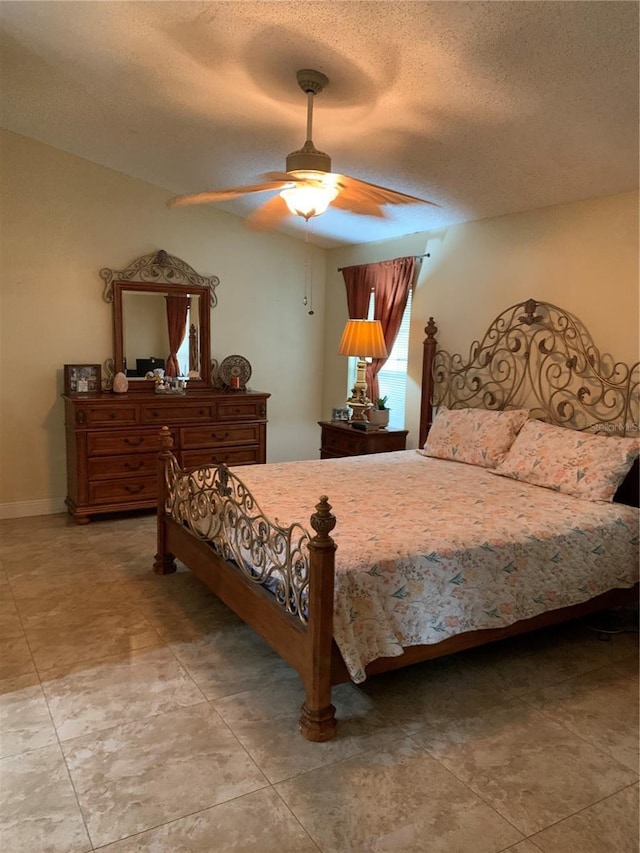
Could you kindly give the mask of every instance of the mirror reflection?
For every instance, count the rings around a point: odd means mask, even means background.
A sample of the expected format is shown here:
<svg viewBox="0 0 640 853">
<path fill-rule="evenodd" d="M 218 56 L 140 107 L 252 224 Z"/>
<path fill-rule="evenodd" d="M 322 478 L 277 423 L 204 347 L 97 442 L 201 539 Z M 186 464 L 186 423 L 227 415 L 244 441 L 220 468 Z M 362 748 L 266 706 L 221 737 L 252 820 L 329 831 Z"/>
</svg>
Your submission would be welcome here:
<svg viewBox="0 0 640 853">
<path fill-rule="evenodd" d="M 199 294 L 172 294 L 134 290 L 122 290 L 123 369 L 129 379 L 149 379 L 155 370 L 165 371 L 166 375 L 184 378 L 201 378 L 200 351 L 201 332 L 200 325 L 201 307 Z"/>
<path fill-rule="evenodd" d="M 153 390 L 155 376 L 150 377 L 154 370 L 165 370 L 165 376 L 189 380 L 188 387 L 194 390 L 209 385 L 211 374 L 210 314 L 217 302 L 215 290 L 220 280 L 215 276 L 203 277 L 180 258 L 160 250 L 135 259 L 125 270 L 103 269 L 99 273 L 105 284 L 103 300 L 113 303 L 114 354 L 111 366 L 113 373 L 125 372 L 130 381 L 129 390 Z"/>
</svg>

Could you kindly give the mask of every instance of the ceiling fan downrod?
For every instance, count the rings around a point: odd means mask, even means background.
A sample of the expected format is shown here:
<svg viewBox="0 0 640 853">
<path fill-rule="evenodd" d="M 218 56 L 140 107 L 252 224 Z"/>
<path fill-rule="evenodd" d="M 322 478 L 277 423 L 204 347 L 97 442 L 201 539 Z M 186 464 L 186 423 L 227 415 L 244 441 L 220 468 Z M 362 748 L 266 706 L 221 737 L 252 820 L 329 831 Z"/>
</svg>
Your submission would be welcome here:
<svg viewBox="0 0 640 853">
<path fill-rule="evenodd" d="M 332 163 L 329 155 L 315 148 L 312 139 L 313 105 L 313 98 L 324 90 L 329 83 L 329 79 L 321 72 L 311 69 L 302 69 L 297 72 L 296 76 L 299 87 L 307 96 L 307 120 L 306 141 L 302 148 L 290 153 L 286 159 L 286 172 L 300 171 L 309 172 L 332 172 Z"/>
</svg>

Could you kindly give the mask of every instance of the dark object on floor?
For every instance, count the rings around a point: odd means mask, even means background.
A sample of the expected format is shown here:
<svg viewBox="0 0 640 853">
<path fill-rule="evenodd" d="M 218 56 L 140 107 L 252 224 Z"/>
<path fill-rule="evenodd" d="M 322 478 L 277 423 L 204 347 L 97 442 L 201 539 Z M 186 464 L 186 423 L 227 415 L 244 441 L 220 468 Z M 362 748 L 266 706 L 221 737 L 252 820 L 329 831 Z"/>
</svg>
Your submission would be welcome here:
<svg viewBox="0 0 640 853">
<path fill-rule="evenodd" d="M 638 605 L 630 607 L 622 607 L 610 609 L 594 615 L 583 621 L 587 628 L 598 633 L 598 638 L 602 641 L 609 641 L 613 635 L 624 633 L 638 633 L 639 629 L 639 618 Z"/>
</svg>

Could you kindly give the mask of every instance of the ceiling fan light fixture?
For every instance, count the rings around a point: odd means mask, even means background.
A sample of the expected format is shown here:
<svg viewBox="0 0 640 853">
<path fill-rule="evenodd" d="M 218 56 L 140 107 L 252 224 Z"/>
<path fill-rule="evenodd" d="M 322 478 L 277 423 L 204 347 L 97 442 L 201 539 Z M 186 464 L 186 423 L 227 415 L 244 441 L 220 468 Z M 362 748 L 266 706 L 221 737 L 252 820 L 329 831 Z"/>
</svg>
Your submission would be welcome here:
<svg viewBox="0 0 640 853">
<path fill-rule="evenodd" d="M 294 176 L 305 181 L 281 191 L 280 195 L 286 203 L 288 208 L 292 214 L 300 216 L 307 221 L 311 218 L 323 214 L 327 209 L 329 205 L 338 195 L 339 189 L 332 175 L 313 171 L 297 171 Z"/>
<path fill-rule="evenodd" d="M 254 211 L 247 220 L 251 228 L 274 228 L 290 213 L 307 221 L 324 213 L 331 204 L 343 211 L 380 218 L 386 215 L 382 209 L 388 205 L 423 204 L 434 206 L 432 202 L 345 175 L 332 173 L 331 156 L 315 148 L 312 140 L 313 100 L 330 83 L 326 75 L 316 70 L 304 69 L 297 72 L 298 85 L 307 96 L 307 120 L 306 141 L 303 146 L 287 155 L 285 172 L 269 172 L 263 175 L 261 183 L 222 190 L 213 190 L 174 197 L 167 203 L 170 207 L 228 201 L 247 194 L 279 191 Z"/>
</svg>

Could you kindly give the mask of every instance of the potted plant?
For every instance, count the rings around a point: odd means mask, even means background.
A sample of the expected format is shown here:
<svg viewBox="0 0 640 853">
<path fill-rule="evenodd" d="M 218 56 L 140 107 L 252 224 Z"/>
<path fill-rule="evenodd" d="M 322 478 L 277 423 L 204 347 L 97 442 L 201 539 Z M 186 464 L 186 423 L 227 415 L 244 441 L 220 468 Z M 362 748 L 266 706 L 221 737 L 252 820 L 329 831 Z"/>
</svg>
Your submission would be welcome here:
<svg viewBox="0 0 640 853">
<path fill-rule="evenodd" d="M 378 398 L 373 408 L 369 410 L 369 419 L 371 423 L 375 424 L 381 428 L 387 428 L 389 421 L 389 410 L 386 405 L 388 399 L 386 395 L 384 397 Z"/>
</svg>

